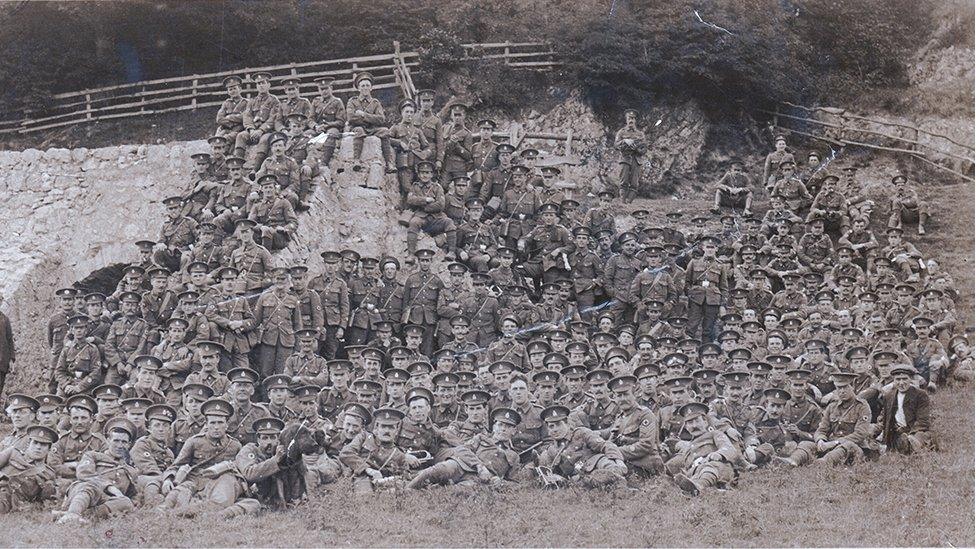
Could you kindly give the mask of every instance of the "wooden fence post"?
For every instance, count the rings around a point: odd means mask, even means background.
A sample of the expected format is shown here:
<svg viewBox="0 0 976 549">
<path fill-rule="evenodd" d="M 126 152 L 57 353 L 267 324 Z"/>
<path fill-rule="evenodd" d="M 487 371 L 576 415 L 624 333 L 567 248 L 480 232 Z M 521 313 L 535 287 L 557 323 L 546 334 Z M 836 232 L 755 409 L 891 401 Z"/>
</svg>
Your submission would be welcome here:
<svg viewBox="0 0 976 549">
<path fill-rule="evenodd" d="M 89 93 L 85 95 L 85 107 L 86 117 L 85 115 L 86 120 L 91 120 L 92 116 L 91 109 L 92 111 L 91 104 L 91 94 Z"/>
<path fill-rule="evenodd" d="M 505 64 L 508 65 L 511 63 L 510 57 L 510 45 L 509 47 L 510 42 L 506 40 L 505 45 L 504 51 L 505 59 Z"/>
<path fill-rule="evenodd" d="M 568 128 L 567 135 L 565 143 L 565 153 L 564 151 L 565 156 L 569 156 L 572 154 L 572 150 L 573 128 Z"/>
<path fill-rule="evenodd" d="M 197 100 L 197 94 L 198 78 L 194 78 L 192 85 L 192 99 L 191 104 L 193 110 L 196 110 Z"/>
</svg>

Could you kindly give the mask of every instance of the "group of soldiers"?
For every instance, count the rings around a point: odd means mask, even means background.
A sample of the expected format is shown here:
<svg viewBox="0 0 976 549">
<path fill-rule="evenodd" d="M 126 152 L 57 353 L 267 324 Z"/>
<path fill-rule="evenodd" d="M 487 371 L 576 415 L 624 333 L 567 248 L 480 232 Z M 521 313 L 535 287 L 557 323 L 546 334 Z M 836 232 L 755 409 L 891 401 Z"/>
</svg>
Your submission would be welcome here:
<svg viewBox="0 0 976 549">
<path fill-rule="evenodd" d="M 287 100 L 271 97 L 267 75 L 256 75 L 258 96 L 243 100 L 240 79 L 227 79 L 230 97 L 219 112 L 213 154 L 198 158 L 192 189 L 211 188 L 206 203 L 194 193 L 166 199 L 167 217 L 157 241 L 137 241 L 138 255 L 111 296 L 75 285 L 56 291 L 57 308 L 48 325 L 50 359 L 39 395 L 9 394 L 5 407 L 13 429 L 0 443 L 0 510 L 54 507 L 58 522 L 78 522 L 144 507 L 190 516 L 208 512 L 224 517 L 256 512 L 280 495 L 280 483 L 267 482 L 290 467 L 283 430 L 312 432 L 316 448 L 302 456 L 303 483 L 312 489 L 348 478 L 355 493 L 445 485 L 536 483 L 555 489 L 570 483 L 600 486 L 666 475 L 688 494 L 733 486 L 739 474 L 759 468 L 851 463 L 887 452 L 916 452 L 936 448 L 928 396 L 943 386 L 973 380 L 972 334 L 956 319 L 958 295 L 949 274 L 906 240 L 903 225 L 926 208 L 897 175 L 888 228 L 876 235 L 855 169 L 845 168 L 841 179 L 826 165 L 797 174 L 784 142 L 767 160 L 762 184 L 754 186 L 743 162 L 735 159 L 717 186 L 714 215 L 623 211 L 609 191 L 584 206 L 556 186 L 558 168 L 534 168 L 540 152 L 490 140 L 494 122 L 483 119 L 477 143 L 463 127 L 468 108 L 452 104 L 448 123 L 429 118 L 435 95 L 427 90 L 401 105 L 402 123 L 382 127 L 382 106 L 369 98 L 369 75 L 356 78 L 360 94 L 342 105 L 327 80 L 317 81 L 323 95 L 308 105 L 286 80 Z M 262 212 L 275 210 L 293 223 L 310 188 L 276 170 L 289 163 L 288 141 L 311 132 L 324 133 L 327 157 L 346 123 L 398 150 L 390 167 L 404 182 L 410 257 L 367 257 L 352 249 L 322 251 L 322 273 L 305 264 L 279 265 L 272 255 L 280 231 Z M 627 111 L 627 126 L 616 136 L 625 178 L 619 187 L 629 202 L 639 186 L 639 156 L 645 150 L 635 111 Z M 416 246 L 419 230 L 441 235 L 444 252 Z M 399 156 L 404 140 L 433 146 L 434 155 Z M 772 206 L 760 217 L 752 212 L 752 197 L 768 190 Z M 284 117 L 290 126 L 284 140 L 274 133 Z M 232 142 L 235 157 L 217 157 Z"/>
</svg>

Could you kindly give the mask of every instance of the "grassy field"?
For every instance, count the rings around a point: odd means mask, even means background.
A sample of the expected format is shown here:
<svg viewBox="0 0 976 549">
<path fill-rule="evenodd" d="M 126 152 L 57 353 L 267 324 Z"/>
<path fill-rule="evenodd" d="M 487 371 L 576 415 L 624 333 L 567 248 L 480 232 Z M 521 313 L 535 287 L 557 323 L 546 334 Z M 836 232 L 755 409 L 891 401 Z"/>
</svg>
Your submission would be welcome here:
<svg viewBox="0 0 976 549">
<path fill-rule="evenodd" d="M 668 480 L 651 481 L 633 489 L 610 491 L 569 488 L 554 493 L 526 487 L 500 492 L 483 489 L 438 488 L 418 493 L 384 493 L 362 498 L 351 497 L 348 483 L 338 484 L 315 496 L 308 506 L 295 511 L 233 520 L 217 525 L 202 519 L 184 520 L 144 511 L 81 528 L 52 525 L 44 514 L 0 518 L 3 545 L 28 546 L 367 546 L 920 546 L 973 546 L 973 398 L 971 386 L 939 394 L 935 408 L 943 451 L 913 456 L 883 456 L 880 461 L 849 467 L 766 471 L 744 474 L 736 488 L 725 492 L 711 491 L 696 499 L 685 498 Z"/>
<path fill-rule="evenodd" d="M 934 396 L 934 416 L 942 451 L 914 456 L 883 456 L 880 461 L 847 468 L 812 468 L 744 473 L 735 489 L 723 492 L 711 491 L 696 499 L 687 499 L 666 478 L 614 491 L 571 488 L 554 492 L 521 487 L 504 490 L 443 488 L 417 493 L 384 493 L 365 498 L 352 497 L 347 481 L 314 494 L 308 506 L 286 513 L 272 513 L 215 524 L 205 519 L 186 520 L 145 511 L 79 528 L 53 525 L 50 516 L 40 513 L 0 517 L 0 544 L 11 546 L 394 546 L 974 546 L 974 403 L 972 386 L 949 389 Z M 973 187 L 968 184 L 926 189 L 937 216 L 931 231 L 919 244 L 926 254 L 942 259 L 962 292 L 960 315 L 967 326 L 973 323 Z M 704 210 L 706 201 L 647 201 L 641 206 L 653 208 L 658 216 L 667 208 L 680 208 L 687 212 Z"/>
</svg>

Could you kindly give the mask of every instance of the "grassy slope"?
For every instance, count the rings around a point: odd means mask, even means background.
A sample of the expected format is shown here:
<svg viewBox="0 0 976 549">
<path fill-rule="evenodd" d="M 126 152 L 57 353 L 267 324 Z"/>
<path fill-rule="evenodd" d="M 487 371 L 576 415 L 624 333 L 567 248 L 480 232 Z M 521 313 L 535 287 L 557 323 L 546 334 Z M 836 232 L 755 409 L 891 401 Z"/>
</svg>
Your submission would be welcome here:
<svg viewBox="0 0 976 549">
<path fill-rule="evenodd" d="M 286 514 L 274 513 L 232 521 L 216 528 L 206 519 L 182 520 L 143 511 L 78 530 L 49 524 L 49 517 L 41 513 L 0 518 L 0 542 L 5 545 L 106 546 L 158 545 L 171 546 L 318 546 L 322 545 L 555 546 L 815 546 L 974 545 L 973 489 L 974 405 L 972 387 L 960 387 L 935 395 L 936 428 L 942 443 L 942 452 L 908 457 L 885 456 L 878 462 L 847 468 L 768 471 L 743 475 L 737 488 L 726 492 L 710 492 L 697 500 L 686 499 L 666 480 L 651 481 L 635 490 L 597 491 L 570 489 L 554 493 L 521 487 L 508 491 L 437 489 L 418 494 L 381 494 L 365 499 L 352 498 L 345 482 L 316 495 L 308 506 Z M 960 309 L 967 324 L 972 324 L 973 286 L 973 189 L 970 184 L 929 189 L 939 220 L 920 245 L 925 253 L 943 259 L 964 294 Z M 658 214 L 671 207 L 693 212 L 705 209 L 705 201 L 646 201 Z"/>
</svg>

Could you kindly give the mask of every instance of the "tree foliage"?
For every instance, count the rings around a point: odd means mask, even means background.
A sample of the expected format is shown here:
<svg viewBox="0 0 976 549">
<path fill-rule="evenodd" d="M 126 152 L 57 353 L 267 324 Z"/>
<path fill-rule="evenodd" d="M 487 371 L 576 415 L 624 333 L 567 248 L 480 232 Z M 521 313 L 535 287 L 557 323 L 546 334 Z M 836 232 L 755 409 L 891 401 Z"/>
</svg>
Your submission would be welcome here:
<svg viewBox="0 0 976 549">
<path fill-rule="evenodd" d="M 849 95 L 865 88 L 903 84 L 905 56 L 924 41 L 931 29 L 932 0 L 736 0 L 728 3 L 699 0 L 294 0 L 273 1 L 215 0 L 204 2 L 133 0 L 126 2 L 25 2 L 0 4 L 0 36 L 5 46 L 0 62 L 0 105 L 5 110 L 41 104 L 51 93 L 139 80 L 390 51 L 394 39 L 425 54 L 425 68 L 433 79 L 456 66 L 461 43 L 510 40 L 543 40 L 554 44 L 566 61 L 565 84 L 576 86 L 599 107 L 672 95 L 695 97 L 718 109 L 738 101 L 803 100 Z M 510 82 L 487 82 L 486 98 L 513 87 L 509 71 L 481 68 L 478 77 L 507 78 Z"/>
</svg>

